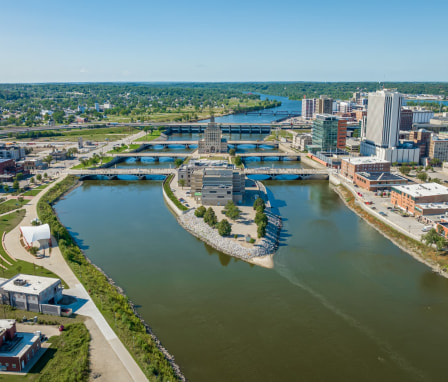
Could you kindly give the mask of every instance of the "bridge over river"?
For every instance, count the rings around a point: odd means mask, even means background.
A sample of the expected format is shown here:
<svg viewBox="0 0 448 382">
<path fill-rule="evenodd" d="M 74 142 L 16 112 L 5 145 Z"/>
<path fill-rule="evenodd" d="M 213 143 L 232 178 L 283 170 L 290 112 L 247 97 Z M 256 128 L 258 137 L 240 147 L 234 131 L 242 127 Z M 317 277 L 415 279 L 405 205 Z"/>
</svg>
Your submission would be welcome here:
<svg viewBox="0 0 448 382">
<path fill-rule="evenodd" d="M 154 140 L 154 141 L 143 143 L 143 146 L 146 147 L 162 146 L 165 148 L 172 145 L 175 146 L 183 146 L 187 148 L 191 146 L 197 146 L 199 141 L 194 140 L 184 141 L 186 140 L 180 141 L 175 140 L 169 141 L 160 141 Z M 239 140 L 237 141 L 228 141 L 227 143 L 232 146 L 237 147 L 241 145 L 249 145 L 257 147 L 264 146 L 268 146 L 278 148 L 279 143 L 274 141 L 263 141 L 257 140 L 259 141 L 249 140 Z"/>
<path fill-rule="evenodd" d="M 69 170 L 66 172 L 70 175 L 85 177 L 104 176 L 113 179 L 121 175 L 129 175 L 138 177 L 140 179 L 145 179 L 146 176 L 157 175 L 167 176 L 176 172 L 176 169 L 172 168 L 154 169 L 130 168 L 101 168 L 99 169 L 89 169 Z M 243 170 L 246 176 L 255 175 L 260 175 L 267 176 L 267 178 L 274 179 L 286 175 L 291 176 L 295 179 L 328 179 L 329 174 L 327 170 L 310 169 L 296 168 L 272 168 L 263 167 L 259 168 L 249 168 Z"/>
<path fill-rule="evenodd" d="M 165 157 L 170 158 L 185 158 L 192 155 L 189 153 L 164 153 L 156 152 L 152 153 L 148 152 L 135 152 L 131 153 L 122 153 L 110 154 L 110 156 L 124 158 L 137 158 L 148 157 L 157 159 Z M 238 154 L 241 158 L 254 157 L 258 157 L 262 159 L 267 157 L 274 158 L 279 158 L 279 160 L 300 160 L 300 155 L 295 153 L 275 152 L 255 152 L 253 153 L 242 153 Z M 215 154 L 219 156 L 219 153 Z"/>
</svg>

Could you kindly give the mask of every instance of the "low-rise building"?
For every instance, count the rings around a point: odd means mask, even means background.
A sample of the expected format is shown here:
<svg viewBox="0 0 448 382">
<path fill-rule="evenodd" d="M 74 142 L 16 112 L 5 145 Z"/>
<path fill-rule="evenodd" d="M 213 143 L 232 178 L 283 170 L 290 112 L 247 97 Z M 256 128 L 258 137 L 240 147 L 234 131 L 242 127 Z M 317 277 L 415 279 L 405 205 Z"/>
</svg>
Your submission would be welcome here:
<svg viewBox="0 0 448 382">
<path fill-rule="evenodd" d="M 5 144 L 1 144 L 0 147 L 0 158 L 3 159 L 8 159 L 19 160 L 23 158 L 25 158 L 26 155 L 25 148 L 18 146 L 14 146 Z"/>
<path fill-rule="evenodd" d="M 194 169 L 191 179 L 191 193 L 195 198 L 196 201 L 204 205 L 225 205 L 230 201 L 237 203 L 242 202 L 245 190 L 245 176 L 243 172 L 237 169 L 209 167 Z"/>
<path fill-rule="evenodd" d="M 41 347 L 41 339 L 40 332 L 31 333 L 23 332 L 17 332 L 16 327 L 16 321 L 9 319 L 0 319 L 0 371 L 11 371 L 20 372 L 25 369 L 28 363 L 32 361 L 34 357 L 38 354 Z"/>
<path fill-rule="evenodd" d="M 433 136 L 430 141 L 429 146 L 429 150 L 428 157 L 431 159 L 437 159 L 443 162 L 447 162 L 448 160 L 448 139 L 440 139 L 436 136 Z"/>
<path fill-rule="evenodd" d="M 9 173 L 11 173 L 15 171 L 15 163 L 13 159 L 0 159 L 0 174 Z"/>
<path fill-rule="evenodd" d="M 19 274 L 0 285 L 0 296 L 2 304 L 10 305 L 19 309 L 48 314 L 61 315 L 61 307 L 55 304 L 62 299 L 62 285 L 60 279 L 23 274 Z"/>
<path fill-rule="evenodd" d="M 389 172 L 359 172 L 355 173 L 353 181 L 356 185 L 364 189 L 371 191 L 388 190 L 395 186 L 404 185 L 408 184 L 408 180 L 401 176 L 393 174 Z"/>
<path fill-rule="evenodd" d="M 341 163 L 341 175 L 351 180 L 355 180 L 355 174 L 360 172 L 369 173 L 390 173 L 391 164 L 390 162 L 376 157 L 349 157 L 343 159 Z"/>
<path fill-rule="evenodd" d="M 29 171 L 33 171 L 40 170 L 48 168 L 48 164 L 40 159 L 27 159 L 21 162 L 20 162 L 24 169 L 24 170 Z"/>
<path fill-rule="evenodd" d="M 391 188 L 391 203 L 395 206 L 400 208 L 412 214 L 422 214 L 422 211 L 416 210 L 416 205 L 428 204 L 444 203 L 448 202 L 448 188 L 442 185 L 435 183 L 426 183 L 424 184 L 418 184 L 402 186 L 395 186 Z"/>
</svg>

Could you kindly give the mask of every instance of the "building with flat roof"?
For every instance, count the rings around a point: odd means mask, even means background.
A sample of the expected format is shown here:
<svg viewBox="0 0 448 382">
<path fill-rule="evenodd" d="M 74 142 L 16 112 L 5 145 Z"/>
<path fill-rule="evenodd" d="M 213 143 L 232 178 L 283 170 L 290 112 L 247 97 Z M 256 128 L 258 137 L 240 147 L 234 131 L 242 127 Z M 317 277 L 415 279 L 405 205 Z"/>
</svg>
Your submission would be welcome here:
<svg viewBox="0 0 448 382">
<path fill-rule="evenodd" d="M 413 112 L 412 110 L 403 108 L 401 111 L 400 124 L 399 130 L 409 131 L 412 130 L 413 118 Z"/>
<path fill-rule="evenodd" d="M 401 176 L 393 174 L 389 172 L 357 172 L 354 176 L 353 183 L 362 188 L 370 191 L 387 190 L 394 186 L 404 185 L 408 184 L 408 180 Z"/>
<path fill-rule="evenodd" d="M 330 114 L 330 116 L 333 112 L 333 99 L 329 97 L 322 95 L 321 95 L 319 99 L 316 99 L 315 104 L 315 114 Z"/>
<path fill-rule="evenodd" d="M 312 144 L 319 146 L 321 151 L 330 151 L 340 149 L 344 149 L 345 147 L 347 131 L 347 121 L 345 120 L 329 114 L 317 114 L 315 120 L 313 121 L 312 136 Z"/>
<path fill-rule="evenodd" d="M 11 371 L 20 372 L 25 369 L 28 363 L 34 361 L 33 358 L 38 354 L 41 347 L 41 339 L 40 332 L 29 333 L 27 332 L 16 332 L 16 321 L 9 319 L 0 319 L 0 371 Z"/>
<path fill-rule="evenodd" d="M 198 148 L 198 154 L 223 153 L 227 153 L 227 143 L 226 139 L 222 138 L 222 134 L 221 129 L 217 123 L 215 123 L 214 116 L 212 116 L 208 125 L 204 132 L 204 138 L 199 141 Z"/>
<path fill-rule="evenodd" d="M 350 157 L 346 158 L 343 158 L 341 162 L 341 169 L 340 171 L 341 175 L 353 181 L 355 178 L 355 174 L 359 172 L 370 173 L 386 173 L 390 172 L 391 164 L 390 162 L 376 157 Z"/>
<path fill-rule="evenodd" d="M 245 176 L 243 172 L 236 169 L 212 167 L 206 167 L 204 168 L 198 168 L 193 171 L 191 178 L 191 193 L 197 202 L 203 205 L 219 205 L 223 206 L 227 204 L 227 202 L 232 201 L 235 203 L 241 203 L 245 192 Z"/>
<path fill-rule="evenodd" d="M 310 134 L 294 134 L 292 143 L 292 147 L 300 150 L 303 151 L 306 149 L 306 146 L 312 144 L 312 135 Z"/>
<path fill-rule="evenodd" d="M 302 101 L 302 110 L 301 115 L 302 113 L 302 118 L 307 119 L 312 119 L 315 114 L 317 100 L 313 99 L 303 98 Z"/>
<path fill-rule="evenodd" d="M 428 157 L 431 159 L 437 159 L 441 161 L 442 162 L 447 162 L 448 160 L 448 139 L 440 139 L 436 136 L 432 136 L 432 137 L 429 143 Z"/>
<path fill-rule="evenodd" d="M 0 296 L 2 304 L 10 305 L 19 309 L 56 315 L 60 315 L 61 311 L 61 307 L 56 305 L 62 298 L 62 285 L 60 279 L 45 277 L 23 274 L 19 274 L 0 285 Z"/>
<path fill-rule="evenodd" d="M 435 183 L 427 183 L 423 184 L 418 184 L 402 186 L 395 186 L 391 188 L 391 203 L 395 206 L 400 208 L 410 213 L 415 214 L 416 212 L 415 206 L 424 203 L 444 203 L 448 202 L 448 188 L 442 185 Z"/>
</svg>

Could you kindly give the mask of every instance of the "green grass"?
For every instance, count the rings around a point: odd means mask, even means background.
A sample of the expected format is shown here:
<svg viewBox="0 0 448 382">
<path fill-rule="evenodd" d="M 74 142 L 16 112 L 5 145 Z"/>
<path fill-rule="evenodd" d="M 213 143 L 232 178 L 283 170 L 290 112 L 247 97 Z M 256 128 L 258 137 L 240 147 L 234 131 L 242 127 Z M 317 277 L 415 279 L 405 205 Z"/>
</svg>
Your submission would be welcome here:
<svg viewBox="0 0 448 382">
<path fill-rule="evenodd" d="M 170 185 L 172 180 L 175 174 L 171 174 L 165 181 L 163 185 L 165 192 L 172 202 L 182 211 L 186 211 L 189 209 L 183 205 L 175 196 L 171 189 Z"/>
<path fill-rule="evenodd" d="M 66 381 L 81 382 L 89 380 L 89 351 L 90 335 L 87 329 L 83 323 L 74 323 L 64 326 L 65 330 L 58 336 L 50 337 L 48 341 L 51 345 L 26 376 L 6 375 L 0 375 L 0 381 L 9 382 L 21 381 L 52 382 Z"/>
<path fill-rule="evenodd" d="M 0 204 L 0 214 L 2 214 L 21 208 L 21 207 L 29 202 L 29 200 L 26 200 L 20 201 L 17 199 L 11 199 Z"/>
<path fill-rule="evenodd" d="M 125 151 L 129 148 L 128 147 L 127 145 L 121 145 L 120 147 L 112 149 L 106 153 L 111 154 L 120 153 Z"/>
<path fill-rule="evenodd" d="M 144 136 L 135 140 L 134 142 L 138 142 L 140 141 L 147 142 L 151 141 L 155 139 L 161 135 L 161 131 L 157 130 L 153 130 L 151 133 Z"/>
<path fill-rule="evenodd" d="M 129 150 L 135 150 L 139 148 L 140 148 L 141 145 L 139 144 L 130 144 L 129 146 Z"/>
<path fill-rule="evenodd" d="M 43 190 L 39 189 L 31 189 L 33 190 L 26 191 L 26 192 L 21 195 L 25 196 L 35 196 L 41 192 Z"/>
<path fill-rule="evenodd" d="M 18 210 L 14 212 L 0 217 L 0 233 L 7 232 L 11 231 L 14 228 L 20 223 L 25 215 L 25 210 L 21 209 L 23 210 Z"/>
</svg>

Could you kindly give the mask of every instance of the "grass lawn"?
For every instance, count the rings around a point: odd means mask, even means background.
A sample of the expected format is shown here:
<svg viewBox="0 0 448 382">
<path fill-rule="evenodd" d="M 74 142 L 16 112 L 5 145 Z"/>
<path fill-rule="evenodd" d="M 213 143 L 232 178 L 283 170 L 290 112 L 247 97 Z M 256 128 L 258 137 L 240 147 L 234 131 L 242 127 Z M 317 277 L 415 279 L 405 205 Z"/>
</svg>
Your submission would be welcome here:
<svg viewBox="0 0 448 382">
<path fill-rule="evenodd" d="M 35 196 L 41 192 L 43 190 L 41 189 L 34 189 L 27 191 L 22 194 L 24 196 Z"/>
<path fill-rule="evenodd" d="M 22 380 L 39 382 L 80 381 L 89 381 L 89 359 L 88 361 L 90 336 L 87 329 L 83 323 L 73 323 L 65 326 L 65 330 L 58 336 L 50 337 L 48 341 L 51 345 L 26 376 L 4 375 L 0 375 L 0 381 L 9 382 L 22 381 Z"/>
<path fill-rule="evenodd" d="M 138 142 L 140 141 L 144 142 L 148 142 L 153 140 L 160 136 L 161 132 L 158 130 L 153 130 L 151 133 L 144 136 L 135 140 L 134 142 Z"/>
<path fill-rule="evenodd" d="M 117 147 L 107 152 L 109 154 L 114 154 L 123 152 L 127 150 L 128 148 L 128 146 L 127 145 L 123 145 L 119 147 Z"/>
<path fill-rule="evenodd" d="M 26 200 L 20 201 L 17 199 L 11 199 L 0 204 L 0 214 L 3 214 L 17 209 L 21 207 L 29 202 L 29 200 Z"/>
</svg>

